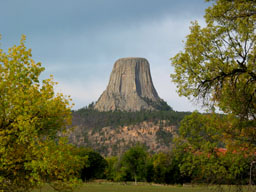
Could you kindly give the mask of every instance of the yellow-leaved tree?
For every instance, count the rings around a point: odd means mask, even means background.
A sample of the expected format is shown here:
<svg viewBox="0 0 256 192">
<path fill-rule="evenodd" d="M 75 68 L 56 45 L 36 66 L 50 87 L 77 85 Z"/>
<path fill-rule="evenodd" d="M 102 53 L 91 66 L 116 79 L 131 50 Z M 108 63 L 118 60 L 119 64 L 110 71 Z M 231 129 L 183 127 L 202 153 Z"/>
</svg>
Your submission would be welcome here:
<svg viewBox="0 0 256 192">
<path fill-rule="evenodd" d="M 71 121 L 71 108 L 70 99 L 62 94 L 54 94 L 54 87 L 55 83 L 52 78 L 40 81 L 39 76 L 44 70 L 40 63 L 36 63 L 32 58 L 31 49 L 27 49 L 25 45 L 25 36 L 21 37 L 20 45 L 9 48 L 7 54 L 0 48 L 0 191 L 29 191 L 46 183 L 50 184 L 54 189 L 63 191 L 71 189 L 74 184 L 79 171 L 83 165 L 84 160 L 76 154 L 76 148 L 67 144 L 65 140 L 57 137 L 57 133 L 63 131 Z"/>
</svg>

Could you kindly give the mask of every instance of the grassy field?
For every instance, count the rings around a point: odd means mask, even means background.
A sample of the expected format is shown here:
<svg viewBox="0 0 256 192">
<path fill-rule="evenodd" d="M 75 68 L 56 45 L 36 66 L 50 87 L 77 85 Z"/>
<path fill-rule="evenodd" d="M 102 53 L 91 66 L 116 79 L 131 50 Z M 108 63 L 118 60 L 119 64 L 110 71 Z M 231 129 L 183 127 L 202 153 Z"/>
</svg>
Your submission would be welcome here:
<svg viewBox="0 0 256 192">
<path fill-rule="evenodd" d="M 140 183 L 138 185 L 121 183 L 101 182 L 103 183 L 97 182 L 93 182 L 91 183 L 87 183 L 83 184 L 80 188 L 76 189 L 75 192 L 217 192 L 219 191 L 215 185 L 215 187 L 199 186 L 194 186 L 190 185 L 184 186 L 177 186 L 163 185 L 159 185 Z M 49 186 L 45 186 L 41 191 L 39 190 L 35 190 L 32 192 L 54 192 Z M 227 192 L 236 192 L 237 190 L 233 187 L 224 187 L 224 191 Z M 244 187 L 244 192 L 247 191 L 247 187 Z"/>
</svg>

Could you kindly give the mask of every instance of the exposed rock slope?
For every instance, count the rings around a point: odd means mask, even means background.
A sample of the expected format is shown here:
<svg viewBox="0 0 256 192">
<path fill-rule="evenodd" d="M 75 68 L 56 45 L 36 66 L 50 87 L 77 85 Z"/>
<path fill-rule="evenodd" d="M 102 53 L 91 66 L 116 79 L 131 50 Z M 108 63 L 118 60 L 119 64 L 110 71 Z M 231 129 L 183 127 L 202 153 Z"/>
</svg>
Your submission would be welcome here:
<svg viewBox="0 0 256 192">
<path fill-rule="evenodd" d="M 80 146 L 90 147 L 99 152 L 105 156 L 118 155 L 123 153 L 124 151 L 138 143 L 144 144 L 150 152 L 170 151 L 173 144 L 173 139 L 177 134 L 178 129 L 180 122 L 185 116 L 191 114 L 188 112 L 176 112 L 171 110 L 167 111 L 139 111 L 141 112 L 113 111 L 102 112 L 88 108 L 83 108 L 72 112 L 73 118 L 72 125 L 69 133 L 67 133 L 70 143 Z"/>
<path fill-rule="evenodd" d="M 162 126 L 162 122 L 155 123 L 151 122 L 142 122 L 136 125 L 122 126 L 114 127 L 112 126 L 104 127 L 98 130 L 92 130 L 84 129 L 83 127 L 77 126 L 74 132 L 69 135 L 69 140 L 74 143 L 78 146 L 90 147 L 99 152 L 103 155 L 106 156 L 120 155 L 125 151 L 137 143 L 143 144 L 147 147 L 149 151 L 154 153 L 159 152 L 167 152 L 171 150 L 172 146 L 172 139 L 176 134 L 176 127 L 171 125 L 167 126 Z"/>
<path fill-rule="evenodd" d="M 123 58 L 116 61 L 110 77 L 110 80 L 106 90 L 105 90 L 96 103 L 94 109 L 101 111 L 114 111 L 116 110 L 127 111 L 154 110 L 161 109 L 161 107 L 167 105 L 158 95 L 154 87 L 151 76 L 149 64 L 147 60 L 143 58 L 135 58 L 132 57 L 128 58 Z"/>
</svg>

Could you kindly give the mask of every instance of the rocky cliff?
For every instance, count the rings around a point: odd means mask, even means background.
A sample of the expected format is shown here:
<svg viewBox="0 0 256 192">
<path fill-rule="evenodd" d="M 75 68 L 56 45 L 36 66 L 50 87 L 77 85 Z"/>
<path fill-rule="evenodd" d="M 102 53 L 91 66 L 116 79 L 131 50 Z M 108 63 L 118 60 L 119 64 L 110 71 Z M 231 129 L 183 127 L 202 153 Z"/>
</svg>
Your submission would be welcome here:
<svg viewBox="0 0 256 192">
<path fill-rule="evenodd" d="M 153 84 L 151 76 L 149 64 L 147 60 L 143 58 L 137 58 L 131 57 L 129 58 L 123 58 L 116 61 L 113 68 L 107 88 L 103 93 L 95 104 L 94 108 L 99 111 L 113 111 L 117 110 L 126 111 L 154 110 L 162 110 L 163 107 L 168 108 L 166 103 L 159 97 L 157 92 Z"/>
<path fill-rule="evenodd" d="M 135 125 L 123 126 L 113 127 L 115 126 L 108 126 L 97 130 L 93 130 L 85 129 L 82 127 L 77 126 L 74 132 L 69 135 L 69 140 L 78 146 L 90 147 L 105 156 L 121 155 L 123 153 L 128 149 L 138 143 L 145 145 L 147 147 L 148 151 L 153 153 L 160 152 L 169 152 L 172 148 L 172 140 L 174 136 L 175 138 L 177 127 L 172 125 L 166 126 L 162 126 L 163 122 L 156 122 L 158 123 L 148 122 L 145 121 Z"/>
<path fill-rule="evenodd" d="M 185 116 L 191 114 L 188 112 L 176 112 L 172 110 L 166 111 L 137 111 L 133 112 L 121 111 L 110 111 L 102 112 L 89 108 L 83 108 L 72 112 L 73 118 L 72 125 L 70 131 L 67 135 L 70 142 L 78 146 L 90 147 L 99 152 L 105 156 L 118 155 L 123 153 L 124 151 L 138 143 L 144 144 L 150 152 L 170 151 L 173 145 L 173 139 L 177 134 L 178 129 L 180 122 Z"/>
</svg>

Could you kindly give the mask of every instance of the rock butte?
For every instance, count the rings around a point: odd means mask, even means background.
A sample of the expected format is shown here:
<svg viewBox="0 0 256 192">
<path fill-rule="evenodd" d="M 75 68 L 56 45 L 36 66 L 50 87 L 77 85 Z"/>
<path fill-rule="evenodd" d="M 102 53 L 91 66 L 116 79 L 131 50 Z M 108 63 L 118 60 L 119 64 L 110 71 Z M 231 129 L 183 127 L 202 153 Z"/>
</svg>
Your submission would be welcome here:
<svg viewBox="0 0 256 192">
<path fill-rule="evenodd" d="M 164 102 L 158 95 L 157 91 L 154 87 L 151 76 L 149 64 L 145 58 L 130 57 L 128 58 L 122 58 L 117 60 L 114 65 L 107 88 L 102 94 L 96 103 L 94 107 L 96 110 L 103 111 L 113 111 L 117 110 L 126 111 L 155 110 L 157 110 Z"/>
</svg>

